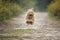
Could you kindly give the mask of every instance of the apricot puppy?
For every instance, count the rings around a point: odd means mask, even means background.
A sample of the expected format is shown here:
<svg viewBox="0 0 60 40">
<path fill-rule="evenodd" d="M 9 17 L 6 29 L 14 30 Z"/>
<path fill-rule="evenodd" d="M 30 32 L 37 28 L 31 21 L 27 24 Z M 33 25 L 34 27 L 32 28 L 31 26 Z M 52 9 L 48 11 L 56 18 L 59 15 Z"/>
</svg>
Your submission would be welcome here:
<svg viewBox="0 0 60 40">
<path fill-rule="evenodd" d="M 34 22 L 34 13 L 33 9 L 29 9 L 27 13 L 26 19 L 26 23 L 29 24 L 31 24 L 31 26 Z"/>
</svg>

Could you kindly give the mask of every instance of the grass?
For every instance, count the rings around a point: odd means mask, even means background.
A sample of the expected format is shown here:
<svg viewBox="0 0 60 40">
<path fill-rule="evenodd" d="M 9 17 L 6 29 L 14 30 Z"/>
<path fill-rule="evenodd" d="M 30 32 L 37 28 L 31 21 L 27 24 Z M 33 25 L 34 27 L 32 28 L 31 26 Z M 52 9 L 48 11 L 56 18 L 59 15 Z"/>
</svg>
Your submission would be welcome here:
<svg viewBox="0 0 60 40">
<path fill-rule="evenodd" d="M 2 36 L 12 36 L 21 35 L 26 34 L 30 34 L 34 32 L 34 29 L 19 29 L 17 30 L 10 31 L 2 34 L 4 35 Z"/>
<path fill-rule="evenodd" d="M 60 23 L 60 18 L 56 17 L 49 13 L 48 17 L 54 21 L 59 21 Z"/>
</svg>

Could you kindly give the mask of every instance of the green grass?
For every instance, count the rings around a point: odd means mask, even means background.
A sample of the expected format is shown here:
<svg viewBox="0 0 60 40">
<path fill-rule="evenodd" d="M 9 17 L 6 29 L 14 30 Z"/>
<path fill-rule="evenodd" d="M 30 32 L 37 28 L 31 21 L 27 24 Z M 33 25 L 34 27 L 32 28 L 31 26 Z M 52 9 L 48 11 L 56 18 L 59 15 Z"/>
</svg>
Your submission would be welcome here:
<svg viewBox="0 0 60 40">
<path fill-rule="evenodd" d="M 2 36 L 12 36 L 21 35 L 26 34 L 30 34 L 34 32 L 34 29 L 20 29 L 16 30 L 10 31 L 2 34 L 5 34 Z"/>
</svg>

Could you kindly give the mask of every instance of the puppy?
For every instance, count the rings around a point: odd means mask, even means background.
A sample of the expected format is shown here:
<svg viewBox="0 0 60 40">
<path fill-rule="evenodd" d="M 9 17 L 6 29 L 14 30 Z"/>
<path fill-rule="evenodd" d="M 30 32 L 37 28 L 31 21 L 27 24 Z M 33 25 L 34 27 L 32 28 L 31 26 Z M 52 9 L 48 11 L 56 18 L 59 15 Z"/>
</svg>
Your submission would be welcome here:
<svg viewBox="0 0 60 40">
<path fill-rule="evenodd" d="M 31 24 L 31 26 L 34 22 L 34 13 L 33 8 L 31 9 L 29 9 L 27 13 L 26 19 L 26 23 L 29 24 Z"/>
</svg>

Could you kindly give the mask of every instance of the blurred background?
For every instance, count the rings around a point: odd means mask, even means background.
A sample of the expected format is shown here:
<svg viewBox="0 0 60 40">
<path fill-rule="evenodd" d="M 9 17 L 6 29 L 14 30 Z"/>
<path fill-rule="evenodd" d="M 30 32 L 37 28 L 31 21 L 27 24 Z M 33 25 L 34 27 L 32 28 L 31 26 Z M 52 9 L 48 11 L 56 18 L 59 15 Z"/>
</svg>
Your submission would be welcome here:
<svg viewBox="0 0 60 40">
<path fill-rule="evenodd" d="M 35 15 L 37 15 L 37 21 L 40 22 L 38 23 L 40 25 L 41 24 L 41 26 L 44 26 L 45 27 L 47 24 L 49 24 L 48 27 L 49 27 L 49 25 L 50 25 L 50 27 L 55 27 L 56 26 L 56 27 L 58 27 L 58 28 L 60 27 L 60 23 L 57 22 L 53 22 L 55 20 L 55 21 L 59 21 L 60 22 L 60 0 L 0 0 L 0 34 L 2 34 L 2 33 L 5 34 L 6 33 L 6 34 L 12 34 L 12 35 L 15 35 L 19 33 L 19 35 L 24 33 L 30 33 L 33 32 L 31 30 L 21 30 L 19 29 L 19 30 L 15 30 L 13 31 L 12 32 L 10 31 L 10 32 L 8 32 L 8 29 L 10 29 L 11 30 L 13 28 L 13 25 L 15 27 L 16 25 L 21 25 L 21 24 L 19 24 L 20 22 L 25 22 L 23 20 L 24 17 L 21 17 L 23 15 L 24 16 L 25 15 L 25 13 L 28 9 L 30 9 L 30 8 L 34 8 L 34 11 L 35 11 Z M 12 22 L 12 24 L 10 25 L 10 21 L 9 20 L 14 19 Z M 42 25 L 42 23 L 44 23 L 45 22 L 46 25 Z M 50 18 L 53 19 L 53 21 L 50 21 Z M 16 19 L 17 21 L 14 21 L 15 20 L 14 18 L 18 18 Z M 48 20 L 46 16 L 48 16 L 49 18 Z M 23 26 L 26 27 L 24 23 Z M 1 39 L 1 40 L 4 40 L 4 39 Z M 20 18 L 22 19 L 20 20 Z M 42 20 L 41 22 L 40 20 Z M 51 22 L 51 24 L 49 24 Z M 51 26 L 52 24 L 53 26 Z M 45 15 L 48 14 L 48 15 Z M 35 28 L 35 25 L 34 25 Z M 39 20 L 39 19 L 41 19 Z M 58 24 L 56 25 L 56 24 Z M 43 20 L 42 19 L 43 19 Z M 48 21 L 48 22 L 47 21 Z M 12 26 L 11 26 L 12 25 Z M 37 26 L 37 25 L 36 25 Z M 55 26 L 54 26 L 55 25 Z M 20 26 L 19 27 L 20 27 Z M 43 30 L 43 29 L 42 30 Z M 45 30 L 45 29 L 44 29 Z M 23 32 L 22 32 L 23 31 Z M 60 32 L 60 31 L 59 31 Z M 15 34 L 14 34 L 15 33 Z M 1 36 L 0 36 L 1 37 Z M 15 40 L 15 39 L 14 40 Z"/>
<path fill-rule="evenodd" d="M 42 12 L 49 12 L 51 16 L 57 16 L 55 17 L 60 18 L 60 4 L 59 6 L 60 0 L 0 0 L 0 23 L 2 23 L 4 21 L 17 16 L 20 14 L 21 14 L 26 11 L 28 10 L 26 9 L 33 8 L 34 8 L 35 11 Z"/>
</svg>

